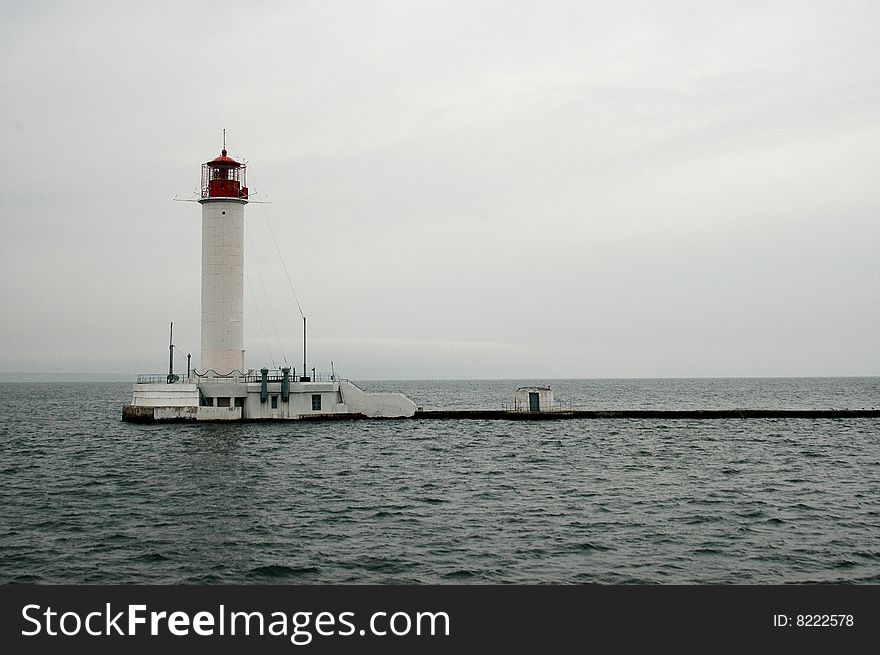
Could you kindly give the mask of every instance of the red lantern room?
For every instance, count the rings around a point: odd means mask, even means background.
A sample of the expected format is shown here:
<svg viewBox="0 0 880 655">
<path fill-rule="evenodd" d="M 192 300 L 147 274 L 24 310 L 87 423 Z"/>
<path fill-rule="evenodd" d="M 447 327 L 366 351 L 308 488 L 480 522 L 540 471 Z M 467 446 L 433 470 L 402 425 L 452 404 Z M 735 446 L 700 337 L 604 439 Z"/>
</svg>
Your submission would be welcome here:
<svg viewBox="0 0 880 655">
<path fill-rule="evenodd" d="M 239 163 L 227 156 L 227 151 L 224 147 L 220 156 L 202 165 L 201 198 L 234 198 L 248 200 L 248 189 L 246 185 L 246 164 Z"/>
</svg>

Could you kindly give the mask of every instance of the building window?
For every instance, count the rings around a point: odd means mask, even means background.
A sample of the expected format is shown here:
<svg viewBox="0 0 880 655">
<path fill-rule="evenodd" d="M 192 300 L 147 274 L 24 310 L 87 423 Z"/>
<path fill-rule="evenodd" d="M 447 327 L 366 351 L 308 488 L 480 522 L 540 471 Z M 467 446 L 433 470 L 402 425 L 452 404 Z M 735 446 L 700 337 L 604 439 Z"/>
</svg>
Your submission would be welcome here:
<svg viewBox="0 0 880 655">
<path fill-rule="evenodd" d="M 278 407 L 278 396 L 276 395 L 272 395 L 271 398 L 271 408 L 273 409 L 277 409 Z"/>
<path fill-rule="evenodd" d="M 317 411 L 321 410 L 321 394 L 312 394 L 312 410 Z"/>
<path fill-rule="evenodd" d="M 221 398 L 217 398 L 217 406 L 220 407 L 230 407 L 230 398 L 228 397 L 219 397 Z"/>
</svg>

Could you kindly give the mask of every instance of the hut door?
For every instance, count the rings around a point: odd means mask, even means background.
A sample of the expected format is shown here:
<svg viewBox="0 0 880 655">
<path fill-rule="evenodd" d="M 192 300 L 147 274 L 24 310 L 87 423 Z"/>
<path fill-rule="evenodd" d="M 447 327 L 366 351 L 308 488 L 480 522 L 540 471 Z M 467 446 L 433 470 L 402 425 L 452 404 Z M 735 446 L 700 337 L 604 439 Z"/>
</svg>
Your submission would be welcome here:
<svg viewBox="0 0 880 655">
<path fill-rule="evenodd" d="M 534 412 L 540 411 L 540 407 L 539 394 L 535 392 L 529 392 L 529 411 Z"/>
</svg>

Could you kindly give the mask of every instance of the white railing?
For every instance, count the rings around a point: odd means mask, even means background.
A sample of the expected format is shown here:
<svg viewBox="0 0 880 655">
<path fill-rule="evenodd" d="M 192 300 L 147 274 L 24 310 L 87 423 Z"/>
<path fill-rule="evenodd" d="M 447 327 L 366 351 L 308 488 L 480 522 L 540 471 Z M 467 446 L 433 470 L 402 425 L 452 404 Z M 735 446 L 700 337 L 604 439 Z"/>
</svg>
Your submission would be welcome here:
<svg viewBox="0 0 880 655">
<path fill-rule="evenodd" d="M 515 399 L 509 402 L 506 401 L 502 403 L 502 410 L 508 412 L 528 412 L 532 411 L 547 412 L 570 412 L 574 410 L 571 401 L 555 401 L 550 404 L 549 409 L 543 402 L 538 410 L 532 410 L 529 401 L 521 401 Z"/>
<path fill-rule="evenodd" d="M 138 374 L 137 379 L 138 384 L 192 383 L 200 381 L 209 381 L 213 383 L 259 383 L 263 380 L 261 371 L 252 368 L 246 372 L 236 371 L 230 374 L 220 375 L 212 370 L 203 373 L 193 370 L 190 378 L 184 373 L 170 375 L 166 373 Z M 334 374 L 318 373 L 306 376 L 296 375 L 295 371 L 291 369 L 289 378 L 291 383 L 297 383 L 306 381 L 317 382 L 332 382 L 343 379 Z M 284 376 L 283 372 L 279 369 L 269 369 L 267 376 L 267 382 L 281 382 Z"/>
<path fill-rule="evenodd" d="M 163 373 L 159 374 L 139 374 L 137 377 L 137 384 L 178 384 L 189 383 L 192 381 L 184 374 L 174 374 Z"/>
</svg>

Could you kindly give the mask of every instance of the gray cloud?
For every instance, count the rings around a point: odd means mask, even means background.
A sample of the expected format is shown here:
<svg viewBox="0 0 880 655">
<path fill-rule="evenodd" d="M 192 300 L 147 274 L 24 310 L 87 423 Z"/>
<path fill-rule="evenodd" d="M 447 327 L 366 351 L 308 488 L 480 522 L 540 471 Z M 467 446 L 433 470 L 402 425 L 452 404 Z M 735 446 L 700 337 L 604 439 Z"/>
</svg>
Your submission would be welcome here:
<svg viewBox="0 0 880 655">
<path fill-rule="evenodd" d="M 217 154 L 221 127 L 228 128 L 231 154 L 249 159 L 254 198 L 273 201 L 247 207 L 251 287 L 246 287 L 248 364 L 259 367 L 284 350 L 291 361 L 299 360 L 301 323 L 266 223 L 271 224 L 313 329 L 313 359 L 353 377 L 544 377 L 877 374 L 880 367 L 880 281 L 876 253 L 880 235 L 875 175 L 880 161 L 878 9 L 872 2 L 658 3 L 412 2 L 131 4 L 105 3 L 15 5 L 0 28 L 0 125 L 6 167 L 0 182 L 1 370 L 161 371 L 168 322 L 174 319 L 180 347 L 198 354 L 200 209 L 171 197 L 192 197 L 201 163 Z M 269 306 L 283 343 L 269 329 Z"/>
</svg>

